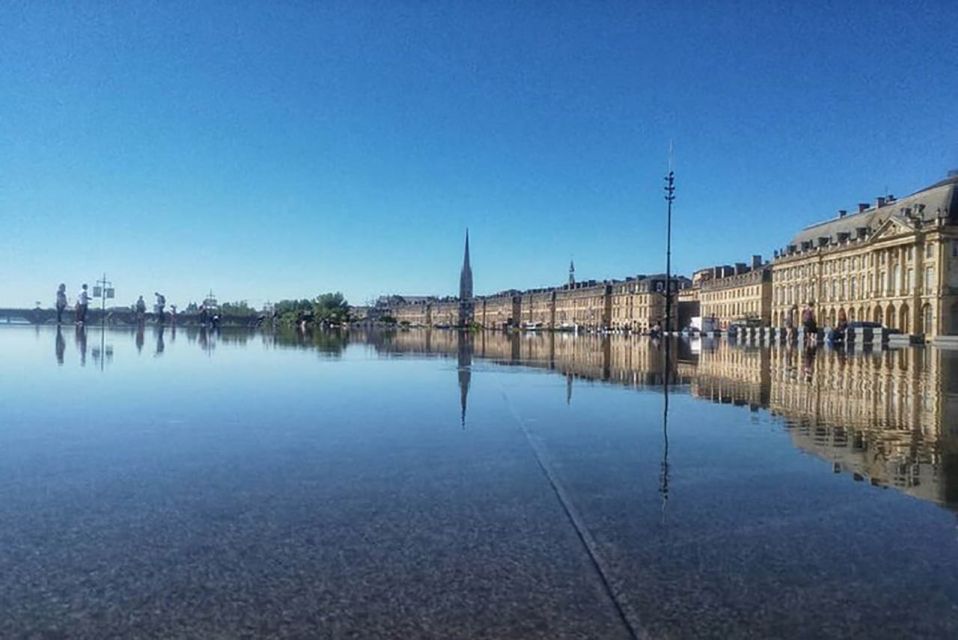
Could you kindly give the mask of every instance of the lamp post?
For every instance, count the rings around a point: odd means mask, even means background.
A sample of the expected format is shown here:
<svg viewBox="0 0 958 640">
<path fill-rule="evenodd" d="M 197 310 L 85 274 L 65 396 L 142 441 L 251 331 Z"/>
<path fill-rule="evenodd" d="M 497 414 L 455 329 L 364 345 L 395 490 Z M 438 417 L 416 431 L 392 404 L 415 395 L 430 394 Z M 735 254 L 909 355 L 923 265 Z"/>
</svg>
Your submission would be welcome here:
<svg viewBox="0 0 958 640">
<path fill-rule="evenodd" d="M 665 196 L 667 203 L 667 229 L 666 260 L 666 282 L 665 286 L 666 320 L 666 331 L 671 331 L 672 298 L 671 275 L 671 229 L 672 205 L 675 198 L 674 172 L 670 169 L 666 177 Z"/>
<path fill-rule="evenodd" d="M 664 388 L 663 427 L 663 456 L 660 468 L 660 481 L 659 490 L 662 500 L 662 517 L 664 522 L 669 494 L 669 474 L 670 470 L 669 455 L 668 421 L 669 411 L 669 392 L 671 337 L 665 336 Z M 670 150 L 669 171 L 666 177 L 665 196 L 667 203 L 667 227 L 665 295 L 666 315 L 665 331 L 668 332 L 671 328 L 672 289 L 671 284 L 671 224 L 672 204 L 675 197 L 674 172 L 671 168 L 671 152 Z"/>
<path fill-rule="evenodd" d="M 115 290 L 111 282 L 106 279 L 106 274 L 104 273 L 101 279 L 95 282 L 93 294 L 94 298 L 101 297 L 101 324 L 105 323 L 106 316 L 105 309 L 106 300 L 115 298 Z"/>
</svg>

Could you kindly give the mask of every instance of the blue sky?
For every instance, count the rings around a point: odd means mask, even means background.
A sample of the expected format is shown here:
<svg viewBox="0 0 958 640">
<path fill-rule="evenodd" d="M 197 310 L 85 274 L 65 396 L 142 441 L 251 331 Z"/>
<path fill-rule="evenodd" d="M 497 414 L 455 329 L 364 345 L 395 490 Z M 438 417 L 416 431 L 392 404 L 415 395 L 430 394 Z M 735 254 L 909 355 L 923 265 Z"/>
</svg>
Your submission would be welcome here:
<svg viewBox="0 0 958 640">
<path fill-rule="evenodd" d="M 458 2 L 352 2 L 220 3 L 88 3 L 4 2 L 0 13 L 0 305 L 52 304 L 55 285 L 64 280 L 72 297 L 79 285 L 106 271 L 124 304 L 158 289 L 181 306 L 212 288 L 221 300 L 264 301 L 341 289 L 354 304 L 386 292 L 455 294 L 465 227 L 470 227 L 476 293 L 561 283 L 574 256 L 579 279 L 617 277 L 664 269 L 664 205 L 661 189 L 671 139 L 677 180 L 673 253 L 675 270 L 733 262 L 782 246 L 801 227 L 889 191 L 901 197 L 958 169 L 958 39 L 958 2 Z"/>
</svg>

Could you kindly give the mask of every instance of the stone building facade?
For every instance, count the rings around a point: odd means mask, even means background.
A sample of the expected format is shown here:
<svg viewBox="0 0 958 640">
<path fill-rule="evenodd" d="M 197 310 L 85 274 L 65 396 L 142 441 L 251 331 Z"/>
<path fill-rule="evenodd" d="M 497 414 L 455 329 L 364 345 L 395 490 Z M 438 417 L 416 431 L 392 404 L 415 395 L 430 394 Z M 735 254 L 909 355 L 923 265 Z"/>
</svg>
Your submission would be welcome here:
<svg viewBox="0 0 958 640">
<path fill-rule="evenodd" d="M 605 282 L 585 281 L 570 284 L 555 290 L 555 314 L 554 329 L 577 329 L 596 330 L 605 329 L 611 326 L 609 322 L 611 305 L 610 293 L 611 285 Z"/>
<path fill-rule="evenodd" d="M 507 329 L 519 326 L 521 312 L 521 294 L 517 291 L 508 291 L 490 296 L 475 298 L 475 321 L 484 328 L 495 329 Z"/>
<path fill-rule="evenodd" d="M 520 326 L 524 328 L 545 329 L 550 330 L 556 328 L 555 317 L 555 303 L 556 289 L 535 289 L 522 292 L 520 299 Z"/>
<path fill-rule="evenodd" d="M 610 329 L 637 332 L 648 332 L 657 325 L 665 329 L 666 321 L 666 274 L 659 274 L 648 276 L 642 275 L 612 284 L 610 298 Z M 671 281 L 672 299 L 672 316 L 670 330 L 679 330 L 679 297 L 681 292 L 691 286 L 691 280 L 681 276 L 673 276 Z"/>
<path fill-rule="evenodd" d="M 842 314 L 850 321 L 873 321 L 909 334 L 921 334 L 928 338 L 958 334 L 958 176 L 952 176 L 900 200 L 890 196 L 878 198 L 874 204 L 860 204 L 856 213 L 840 211 L 837 218 L 808 227 L 798 234 L 786 248 L 777 253 L 773 266 L 772 322 L 776 327 L 799 321 L 803 306 L 812 302 L 820 325 L 833 326 Z"/>
<path fill-rule="evenodd" d="M 701 278 L 698 289 L 701 317 L 712 319 L 715 329 L 725 330 L 731 325 L 739 325 L 768 327 L 771 323 L 772 309 L 772 273 L 770 265 L 763 264 L 761 256 L 753 256 L 751 264 L 739 263 L 733 267 L 729 266 L 714 267 L 709 277 Z"/>
</svg>

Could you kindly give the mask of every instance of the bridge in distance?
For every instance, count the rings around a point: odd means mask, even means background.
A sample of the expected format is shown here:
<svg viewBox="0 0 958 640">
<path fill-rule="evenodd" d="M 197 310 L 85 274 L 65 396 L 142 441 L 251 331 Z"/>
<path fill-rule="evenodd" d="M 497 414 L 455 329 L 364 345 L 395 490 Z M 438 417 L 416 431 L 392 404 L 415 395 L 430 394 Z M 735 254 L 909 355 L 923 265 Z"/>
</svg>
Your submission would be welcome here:
<svg viewBox="0 0 958 640">
<path fill-rule="evenodd" d="M 31 309 L 0 308 L 0 323 L 26 323 L 38 325 L 56 323 L 56 311 L 52 309 L 35 308 Z M 91 307 L 88 311 L 86 324 L 90 325 L 104 323 L 114 325 L 136 325 L 138 321 L 137 313 L 127 309 L 95 309 Z M 258 326 L 268 319 L 266 315 L 246 316 L 219 314 L 219 325 L 251 327 Z M 199 313 L 189 313 L 179 312 L 174 316 L 170 313 L 164 313 L 164 320 L 167 324 L 188 325 L 202 325 Z M 69 308 L 63 311 L 63 322 L 73 324 L 75 320 L 75 309 Z M 143 322 L 155 323 L 159 320 L 156 314 L 151 312 L 143 314 Z"/>
</svg>

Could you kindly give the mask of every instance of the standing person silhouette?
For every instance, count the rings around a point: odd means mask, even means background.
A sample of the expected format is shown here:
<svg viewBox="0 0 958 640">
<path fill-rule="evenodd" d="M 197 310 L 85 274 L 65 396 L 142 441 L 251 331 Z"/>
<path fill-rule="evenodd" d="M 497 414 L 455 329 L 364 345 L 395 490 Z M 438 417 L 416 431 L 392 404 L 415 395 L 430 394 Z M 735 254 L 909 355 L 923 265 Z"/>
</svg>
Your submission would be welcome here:
<svg viewBox="0 0 958 640">
<path fill-rule="evenodd" d="M 58 325 L 62 324 L 62 318 L 63 312 L 67 306 L 66 285 L 61 283 L 58 288 L 56 294 L 56 301 L 57 323 Z"/>
<path fill-rule="evenodd" d="M 146 304 L 144 299 L 141 294 L 135 304 L 136 312 L 136 319 L 138 324 L 143 324 L 145 320 Z"/>
<path fill-rule="evenodd" d="M 155 292 L 156 301 L 155 305 L 155 309 L 157 316 L 157 320 L 161 325 L 164 321 L 164 314 L 166 302 L 165 296 L 158 292 Z"/>
<path fill-rule="evenodd" d="M 83 284 L 80 292 L 77 297 L 76 306 L 76 323 L 82 326 L 85 322 L 90 298 L 87 291 L 88 287 L 88 284 Z"/>
</svg>

